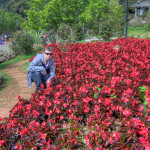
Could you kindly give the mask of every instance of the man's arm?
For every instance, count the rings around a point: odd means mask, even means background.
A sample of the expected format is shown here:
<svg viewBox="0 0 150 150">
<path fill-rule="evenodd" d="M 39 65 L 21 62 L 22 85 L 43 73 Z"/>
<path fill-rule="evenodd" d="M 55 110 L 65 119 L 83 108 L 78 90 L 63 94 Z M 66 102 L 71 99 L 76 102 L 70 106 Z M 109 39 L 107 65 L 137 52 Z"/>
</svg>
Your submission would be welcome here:
<svg viewBox="0 0 150 150">
<path fill-rule="evenodd" d="M 38 72 L 43 72 L 44 73 L 45 72 L 45 68 L 43 66 L 39 66 L 38 64 L 40 60 L 40 59 L 39 55 L 36 55 L 36 56 L 30 63 L 27 69 L 27 71 L 33 72 L 40 71 Z"/>
<path fill-rule="evenodd" d="M 50 78 L 49 76 L 48 81 L 50 81 L 52 77 L 53 78 L 55 75 L 55 71 L 54 60 L 52 58 L 52 63 L 50 67 Z"/>
</svg>

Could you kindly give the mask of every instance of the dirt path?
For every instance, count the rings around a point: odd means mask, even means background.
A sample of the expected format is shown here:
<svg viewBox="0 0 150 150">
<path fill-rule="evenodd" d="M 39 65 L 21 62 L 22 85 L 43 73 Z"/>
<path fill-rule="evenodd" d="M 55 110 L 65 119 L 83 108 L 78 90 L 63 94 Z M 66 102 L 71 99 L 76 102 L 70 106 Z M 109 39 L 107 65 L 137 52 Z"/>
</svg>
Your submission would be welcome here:
<svg viewBox="0 0 150 150">
<path fill-rule="evenodd" d="M 25 99 L 29 99 L 31 97 L 31 93 L 33 93 L 34 92 L 36 88 L 34 84 L 32 84 L 32 89 L 28 88 L 27 83 L 27 79 L 26 81 L 27 76 L 28 75 L 24 73 L 19 70 L 19 66 L 23 64 L 28 61 L 22 61 L 8 66 L 3 71 L 7 73 L 7 74 L 13 78 L 13 79 L 9 84 L 4 90 L 5 91 L 0 92 L 0 116 L 3 117 L 7 117 L 9 116 L 9 112 L 18 101 L 18 96 L 20 96 Z"/>
</svg>

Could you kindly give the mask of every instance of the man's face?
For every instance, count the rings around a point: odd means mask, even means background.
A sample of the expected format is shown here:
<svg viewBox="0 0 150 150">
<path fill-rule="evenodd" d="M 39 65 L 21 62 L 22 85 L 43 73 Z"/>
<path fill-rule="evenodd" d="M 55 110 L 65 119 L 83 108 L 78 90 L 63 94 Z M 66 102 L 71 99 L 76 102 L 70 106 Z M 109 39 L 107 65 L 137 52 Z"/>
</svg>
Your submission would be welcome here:
<svg viewBox="0 0 150 150">
<path fill-rule="evenodd" d="M 51 57 L 52 59 L 52 51 L 45 50 L 44 52 L 44 56 L 45 60 L 50 60 Z"/>
</svg>

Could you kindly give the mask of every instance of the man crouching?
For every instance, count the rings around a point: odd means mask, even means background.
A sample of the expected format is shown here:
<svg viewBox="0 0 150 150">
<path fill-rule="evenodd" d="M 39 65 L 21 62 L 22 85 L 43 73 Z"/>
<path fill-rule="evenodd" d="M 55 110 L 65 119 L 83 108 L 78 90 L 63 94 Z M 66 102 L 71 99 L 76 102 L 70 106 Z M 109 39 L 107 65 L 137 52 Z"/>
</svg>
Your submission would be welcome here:
<svg viewBox="0 0 150 150">
<path fill-rule="evenodd" d="M 52 57 L 53 53 L 53 51 L 52 47 L 46 47 L 44 50 L 44 52 L 40 54 L 37 54 L 35 58 L 31 61 L 27 69 L 28 73 L 27 78 L 27 83 L 30 89 L 31 87 L 31 83 L 34 82 L 35 82 L 36 88 L 37 91 L 38 89 L 41 85 L 41 84 L 45 84 L 44 85 L 45 88 L 46 86 L 51 80 L 55 75 L 55 71 L 54 60 Z"/>
</svg>

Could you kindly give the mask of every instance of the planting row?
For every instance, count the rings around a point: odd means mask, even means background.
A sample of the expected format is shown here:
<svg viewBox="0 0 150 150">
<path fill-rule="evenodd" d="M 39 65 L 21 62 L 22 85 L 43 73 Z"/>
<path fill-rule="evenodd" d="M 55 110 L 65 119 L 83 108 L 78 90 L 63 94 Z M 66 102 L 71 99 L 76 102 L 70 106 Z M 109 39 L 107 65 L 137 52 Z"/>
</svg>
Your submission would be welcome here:
<svg viewBox="0 0 150 150">
<path fill-rule="evenodd" d="M 150 40 L 136 39 L 132 38 L 124 39 L 119 39 L 109 42 L 100 43 L 74 44 L 63 45 L 54 43 L 45 46 L 52 46 L 54 49 L 54 57 L 56 69 L 56 76 L 47 87 L 45 90 L 43 88 L 35 93 L 32 93 L 31 97 L 28 101 L 18 96 L 19 102 L 11 110 L 9 118 L 1 118 L 0 129 L 0 145 L 2 149 L 54 149 L 91 149 L 102 150 L 106 149 L 119 150 L 130 150 L 134 149 L 141 150 L 149 150 L 150 148 L 150 93 L 150 75 L 149 71 L 150 65 Z M 33 56 L 30 61 L 34 58 Z"/>
</svg>

